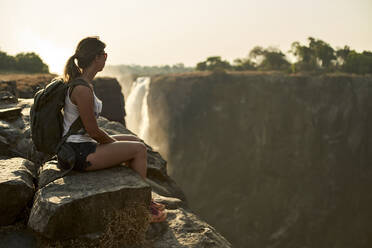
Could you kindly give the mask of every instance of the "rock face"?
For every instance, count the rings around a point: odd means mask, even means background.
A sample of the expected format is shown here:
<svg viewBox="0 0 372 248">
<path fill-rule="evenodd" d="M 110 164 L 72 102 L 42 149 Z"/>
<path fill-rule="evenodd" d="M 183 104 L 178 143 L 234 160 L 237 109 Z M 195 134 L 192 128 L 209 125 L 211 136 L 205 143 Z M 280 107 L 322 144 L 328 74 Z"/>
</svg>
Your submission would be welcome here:
<svg viewBox="0 0 372 248">
<path fill-rule="evenodd" d="M 102 111 L 100 115 L 112 121 L 115 121 L 121 123 L 125 126 L 125 114 L 124 97 L 122 93 L 120 84 L 115 78 L 105 77 L 101 77 L 93 80 L 94 89 L 96 96 L 103 102 L 103 106 Z"/>
<path fill-rule="evenodd" d="M 224 74 L 196 73 L 173 76 L 159 76 L 152 79 L 148 100 L 150 119 L 150 132 L 159 134 L 158 140 L 148 142 L 156 145 L 165 139 L 169 142 L 159 150 L 164 154 L 170 166 L 170 174 L 185 192 L 191 207 L 209 223 L 214 226 L 237 247 L 370 247 L 372 243 L 372 197 L 370 191 L 372 187 L 372 76 L 361 77 L 344 75 L 310 76 L 289 76 L 273 74 L 247 73 L 232 73 Z"/>
<path fill-rule="evenodd" d="M 51 239 L 57 239 L 77 237 L 81 235 L 95 233 L 104 231 L 104 211 L 112 211 L 121 209 L 132 204 L 143 206 L 147 206 L 150 202 L 151 191 L 150 186 L 140 179 L 140 176 L 125 166 L 120 166 L 114 168 L 98 171 L 86 173 L 73 173 L 52 182 L 37 191 L 35 196 L 34 205 L 31 212 L 28 224 L 32 229 Z M 53 169 L 57 171 L 56 162 L 48 162 L 42 167 L 49 170 Z"/>
<path fill-rule="evenodd" d="M 33 165 L 29 165 L 30 162 L 22 158 L 14 158 L 10 159 L 1 159 L 0 162 L 0 219 L 0 225 L 8 225 L 13 223 L 16 219 L 21 214 L 32 199 L 34 194 L 35 189 L 33 181 L 36 176 L 32 172 L 28 167 Z"/>
</svg>

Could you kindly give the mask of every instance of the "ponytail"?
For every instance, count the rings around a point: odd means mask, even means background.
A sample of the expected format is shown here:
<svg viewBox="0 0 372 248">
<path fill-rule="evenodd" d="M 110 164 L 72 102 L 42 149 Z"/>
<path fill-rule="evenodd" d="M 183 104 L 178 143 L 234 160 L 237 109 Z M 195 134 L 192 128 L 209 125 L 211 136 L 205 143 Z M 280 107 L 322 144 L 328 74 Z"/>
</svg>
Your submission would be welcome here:
<svg viewBox="0 0 372 248">
<path fill-rule="evenodd" d="M 64 78 L 65 82 L 68 82 L 80 76 L 81 76 L 82 73 L 80 69 L 75 63 L 74 61 L 76 57 L 76 55 L 74 55 L 70 57 L 67 62 L 64 71 Z"/>
</svg>

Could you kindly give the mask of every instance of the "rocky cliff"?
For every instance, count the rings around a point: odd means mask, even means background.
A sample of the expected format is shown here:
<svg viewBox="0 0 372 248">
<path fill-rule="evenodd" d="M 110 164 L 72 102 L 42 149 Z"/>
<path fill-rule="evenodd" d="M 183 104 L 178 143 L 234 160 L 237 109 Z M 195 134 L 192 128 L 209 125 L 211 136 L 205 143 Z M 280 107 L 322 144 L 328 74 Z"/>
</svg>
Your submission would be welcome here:
<svg viewBox="0 0 372 248">
<path fill-rule="evenodd" d="M 58 168 L 56 160 L 36 151 L 33 147 L 30 137 L 29 120 L 29 112 L 33 99 L 17 99 L 10 91 L 1 95 L 0 106 L 0 247 L 124 247 L 231 247 L 230 243 L 212 227 L 198 218 L 188 206 L 182 191 L 168 175 L 166 161 L 148 145 L 148 180 L 144 181 L 130 169 L 123 165 L 108 169 L 88 173 L 71 172 L 64 176 Z M 151 196 L 167 206 L 168 216 L 166 223 L 149 224 L 148 207 Z M 98 121 L 99 126 L 110 134 L 134 134 L 120 123 L 100 117 Z"/>
<path fill-rule="evenodd" d="M 121 122 L 125 127 L 125 115 L 126 117 L 125 109 L 124 98 L 121 87 L 117 80 L 115 78 L 105 77 L 98 77 L 93 82 L 94 90 L 97 97 L 102 100 L 103 104 L 101 115 L 111 121 Z"/>
<path fill-rule="evenodd" d="M 190 73 L 186 74 L 160 76 L 152 78 L 148 100 L 151 132 L 157 134 L 149 143 L 158 145 L 169 163 L 170 174 L 185 192 L 191 207 L 206 220 L 214 226 L 237 247 L 372 247 L 372 194 L 372 77 L 345 75 L 295 76 L 267 73 Z"/>
</svg>

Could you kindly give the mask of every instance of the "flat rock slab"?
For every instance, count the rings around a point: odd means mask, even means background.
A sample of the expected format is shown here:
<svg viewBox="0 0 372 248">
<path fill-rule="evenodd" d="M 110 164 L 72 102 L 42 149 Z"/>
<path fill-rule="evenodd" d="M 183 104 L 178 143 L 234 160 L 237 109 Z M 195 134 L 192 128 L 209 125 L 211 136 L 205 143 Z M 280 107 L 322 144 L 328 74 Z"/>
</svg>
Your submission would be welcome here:
<svg viewBox="0 0 372 248">
<path fill-rule="evenodd" d="M 19 214 L 21 214 L 33 197 L 35 189 L 33 182 L 34 176 L 31 171 L 27 168 L 30 161 L 22 158 L 13 158 L 7 159 L 0 160 L 0 225 L 8 225 L 14 222 Z"/>
<path fill-rule="evenodd" d="M 12 108 L 0 109 L 0 119 L 11 120 L 13 120 L 17 118 L 21 115 L 22 108 L 18 107 L 14 107 Z"/>
<path fill-rule="evenodd" d="M 72 238 L 95 233 L 103 232 L 105 228 L 104 216 L 112 211 L 119 210 L 134 204 L 142 206 L 148 206 L 151 198 L 151 189 L 149 185 L 141 179 L 139 175 L 132 170 L 124 166 L 118 166 L 113 168 L 91 172 L 74 172 L 47 184 L 36 192 L 35 197 L 28 224 L 30 228 L 44 236 L 51 239 L 57 239 Z M 47 166 L 49 171 L 54 166 L 47 163 L 43 166 Z"/>
<path fill-rule="evenodd" d="M 186 247 L 201 248 L 209 247 L 218 248 L 228 248 L 233 246 L 211 226 L 199 219 L 196 215 L 182 208 L 180 208 L 173 210 L 167 210 L 168 215 L 166 223 L 156 223 L 151 225 L 147 233 L 147 238 L 152 241 L 153 248 L 161 248 L 165 247 L 170 248 L 188 248 Z"/>
</svg>

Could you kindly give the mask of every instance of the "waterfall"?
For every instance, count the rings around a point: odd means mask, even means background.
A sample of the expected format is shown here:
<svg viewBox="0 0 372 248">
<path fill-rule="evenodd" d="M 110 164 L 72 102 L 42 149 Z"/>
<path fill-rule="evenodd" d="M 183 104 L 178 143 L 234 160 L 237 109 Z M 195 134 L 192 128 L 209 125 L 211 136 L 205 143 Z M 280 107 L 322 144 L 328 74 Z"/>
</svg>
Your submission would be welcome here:
<svg viewBox="0 0 372 248">
<path fill-rule="evenodd" d="M 149 90 L 150 81 L 150 77 L 139 77 L 133 82 L 126 104 L 126 122 L 128 129 L 129 129 L 136 134 L 145 141 L 147 141 L 148 137 L 149 120 L 148 111 L 147 98 Z"/>
</svg>

